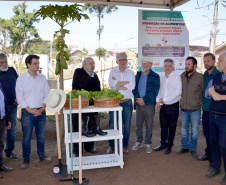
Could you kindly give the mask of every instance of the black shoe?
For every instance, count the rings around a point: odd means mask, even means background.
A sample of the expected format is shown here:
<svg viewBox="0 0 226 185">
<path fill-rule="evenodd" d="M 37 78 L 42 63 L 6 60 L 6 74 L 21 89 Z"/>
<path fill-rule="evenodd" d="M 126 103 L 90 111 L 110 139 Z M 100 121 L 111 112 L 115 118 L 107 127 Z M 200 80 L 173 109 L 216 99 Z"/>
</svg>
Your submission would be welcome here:
<svg viewBox="0 0 226 185">
<path fill-rule="evenodd" d="M 92 149 L 87 149 L 89 150 L 85 149 L 86 152 L 92 153 L 96 153 L 96 149 L 94 148 L 90 148 Z"/>
<path fill-rule="evenodd" d="M 93 137 L 97 135 L 92 132 L 88 131 L 84 131 L 83 130 L 82 135 L 88 137 Z"/>
<path fill-rule="evenodd" d="M 226 175 L 225 175 L 221 182 L 222 184 L 226 184 Z"/>
<path fill-rule="evenodd" d="M 9 172 L 13 170 L 13 168 L 9 168 L 3 165 L 3 166 L 0 167 L 0 171 L 7 172 Z"/>
<path fill-rule="evenodd" d="M 189 153 L 190 150 L 188 149 L 181 148 L 180 150 L 175 153 L 178 155 L 185 153 Z"/>
<path fill-rule="evenodd" d="M 6 157 L 11 158 L 15 160 L 17 160 L 21 158 L 17 155 L 13 154 L 11 155 L 6 155 Z"/>
<path fill-rule="evenodd" d="M 206 155 L 205 155 L 201 157 L 196 158 L 198 159 L 196 160 L 203 161 L 209 160 L 209 157 Z"/>
<path fill-rule="evenodd" d="M 21 165 L 21 169 L 25 169 L 29 167 L 29 160 L 24 159 L 23 163 Z"/>
<path fill-rule="evenodd" d="M 51 158 L 49 158 L 45 156 L 41 157 L 39 159 L 40 162 L 48 163 L 52 162 Z"/>
<path fill-rule="evenodd" d="M 171 152 L 171 147 L 167 147 L 165 150 L 164 154 L 170 154 Z"/>
<path fill-rule="evenodd" d="M 97 128 L 92 131 L 92 133 L 97 134 L 103 136 L 103 135 L 107 135 L 108 133 L 101 130 L 99 126 Z"/>
<path fill-rule="evenodd" d="M 162 149 L 166 149 L 166 146 L 160 145 L 157 147 L 153 149 L 156 151 L 161 151 Z"/>
<path fill-rule="evenodd" d="M 209 170 L 208 173 L 206 175 L 207 178 L 210 178 L 215 176 L 219 174 L 220 174 L 220 170 L 216 170 L 215 168 L 211 168 L 210 172 Z"/>
<path fill-rule="evenodd" d="M 191 154 L 193 158 L 197 159 L 198 157 L 198 155 L 196 151 L 191 151 Z"/>
</svg>

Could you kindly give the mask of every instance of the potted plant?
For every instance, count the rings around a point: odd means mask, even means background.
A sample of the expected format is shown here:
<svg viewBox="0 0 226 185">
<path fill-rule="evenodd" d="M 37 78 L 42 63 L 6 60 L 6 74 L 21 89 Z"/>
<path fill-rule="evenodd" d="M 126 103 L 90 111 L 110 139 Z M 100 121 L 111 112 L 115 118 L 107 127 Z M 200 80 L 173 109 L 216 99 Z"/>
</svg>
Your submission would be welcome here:
<svg viewBox="0 0 226 185">
<path fill-rule="evenodd" d="M 70 93 L 71 95 L 71 103 L 72 109 L 78 109 L 78 101 L 79 95 L 81 95 L 82 103 L 82 108 L 90 107 L 89 106 L 89 102 L 91 97 L 91 93 L 83 89 L 81 90 L 73 90 L 69 92 L 66 96 L 67 96 L 66 102 L 64 107 L 67 109 L 70 109 Z"/>
<path fill-rule="evenodd" d="M 94 102 L 94 106 L 97 107 L 118 107 L 120 103 L 120 100 L 124 98 L 124 94 L 123 96 L 118 90 L 107 89 L 109 90 L 95 91 L 91 93 Z"/>
</svg>

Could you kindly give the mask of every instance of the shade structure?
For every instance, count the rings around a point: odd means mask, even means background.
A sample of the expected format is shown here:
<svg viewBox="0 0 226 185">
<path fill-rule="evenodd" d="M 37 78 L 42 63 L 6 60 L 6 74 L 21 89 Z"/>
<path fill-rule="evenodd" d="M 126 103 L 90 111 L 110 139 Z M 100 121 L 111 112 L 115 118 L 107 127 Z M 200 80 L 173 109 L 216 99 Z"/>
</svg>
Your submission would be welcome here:
<svg viewBox="0 0 226 185">
<path fill-rule="evenodd" d="M 168 9 L 172 9 L 181 5 L 191 0 L 89 0 L 91 1 L 87 0 L 39 0 L 41 1 L 45 1 L 62 2 L 68 2 L 81 3 L 100 4 L 112 5 L 129 6 L 138 7 L 149 8 L 153 8 Z M 27 0 L 30 1 L 38 1 L 36 0 Z M 8 1 L 9 0 L 4 0 L 4 1 Z M 14 0 L 14 1 L 18 1 L 16 0 Z M 11 2 L 12 0 L 10 0 Z"/>
</svg>

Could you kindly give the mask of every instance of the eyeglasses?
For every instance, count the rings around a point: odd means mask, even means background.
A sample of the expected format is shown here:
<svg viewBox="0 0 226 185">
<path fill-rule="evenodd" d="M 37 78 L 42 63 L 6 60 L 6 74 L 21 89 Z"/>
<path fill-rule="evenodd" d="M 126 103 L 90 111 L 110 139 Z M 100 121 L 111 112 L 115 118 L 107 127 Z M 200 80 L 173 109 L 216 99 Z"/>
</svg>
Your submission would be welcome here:
<svg viewBox="0 0 226 185">
<path fill-rule="evenodd" d="M 123 59 L 119 60 L 120 62 L 123 61 L 127 61 L 127 59 Z"/>
</svg>

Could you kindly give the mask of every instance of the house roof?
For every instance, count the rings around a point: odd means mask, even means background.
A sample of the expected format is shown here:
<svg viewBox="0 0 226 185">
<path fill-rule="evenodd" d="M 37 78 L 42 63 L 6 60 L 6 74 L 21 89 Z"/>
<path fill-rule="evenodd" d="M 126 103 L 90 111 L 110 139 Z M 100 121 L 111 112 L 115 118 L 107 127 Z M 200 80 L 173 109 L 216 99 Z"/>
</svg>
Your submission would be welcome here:
<svg viewBox="0 0 226 185">
<path fill-rule="evenodd" d="M 189 45 L 189 52 L 195 52 L 208 51 L 209 49 L 209 47 L 205 46 Z"/>
<path fill-rule="evenodd" d="M 226 47 L 226 42 L 221 43 L 223 44 L 218 45 L 215 49 L 215 51 L 217 51 L 225 47 Z"/>
</svg>

